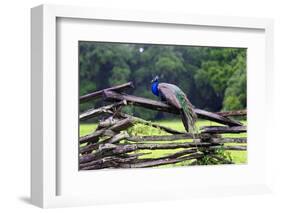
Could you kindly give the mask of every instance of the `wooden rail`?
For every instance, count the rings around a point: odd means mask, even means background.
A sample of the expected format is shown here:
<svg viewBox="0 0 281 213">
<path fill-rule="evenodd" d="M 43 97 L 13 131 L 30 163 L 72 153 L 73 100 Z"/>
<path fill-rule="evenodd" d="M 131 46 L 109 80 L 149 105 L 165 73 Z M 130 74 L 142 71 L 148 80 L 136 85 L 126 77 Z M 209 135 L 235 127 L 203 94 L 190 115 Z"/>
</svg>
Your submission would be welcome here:
<svg viewBox="0 0 281 213">
<path fill-rule="evenodd" d="M 134 96 L 125 94 L 121 94 L 111 91 L 107 91 L 107 90 L 103 92 L 105 100 L 112 101 L 122 101 L 124 100 L 134 105 L 139 106 L 150 109 L 160 111 L 176 114 L 179 114 L 179 111 L 175 108 L 171 107 L 171 106 L 161 102 L 141 97 Z M 195 109 L 195 111 L 199 118 L 210 120 L 219 123 L 231 126 L 241 126 L 243 125 L 239 122 L 229 118 L 224 117 L 215 113 L 210 112 L 200 109 Z"/>
<path fill-rule="evenodd" d="M 219 115 L 228 117 L 229 116 L 246 116 L 247 114 L 247 110 L 239 110 L 235 111 L 230 111 L 220 112 L 216 112 L 216 114 L 220 114 Z"/>
<path fill-rule="evenodd" d="M 88 101 L 102 96 L 104 91 L 113 91 L 120 92 L 125 90 L 129 88 L 133 88 L 134 87 L 132 82 L 130 82 L 120 85 L 109 88 L 102 90 L 97 91 L 84 95 L 80 97 L 80 103 L 86 102 Z"/>
<path fill-rule="evenodd" d="M 114 102 L 96 109 L 93 108 L 81 113 L 79 117 L 80 121 L 84 121 L 91 118 L 103 115 L 103 119 L 99 121 L 98 126 L 92 133 L 80 137 L 79 142 L 79 170 L 86 170 L 112 168 L 139 168 L 152 167 L 164 165 L 188 162 L 188 165 L 196 164 L 202 160 L 205 162 L 207 157 L 211 163 L 216 164 L 226 163 L 227 164 L 234 164 L 231 160 L 227 159 L 223 156 L 217 154 L 217 150 L 243 151 L 247 150 L 247 137 L 225 137 L 224 133 L 238 134 L 247 132 L 247 127 L 228 116 L 237 116 L 246 115 L 246 110 L 213 113 L 200 109 L 194 109 L 199 118 L 208 120 L 223 124 L 223 126 L 204 126 L 197 132 L 193 134 L 180 131 L 130 115 L 126 114 L 121 111 L 122 107 L 133 105 L 153 110 L 170 113 L 178 115 L 179 111 L 168 104 L 158 101 L 126 94 L 120 92 L 133 87 L 132 81 L 127 83 L 88 94 L 79 98 L 81 103 L 97 98 L 103 98 L 107 101 Z M 135 135 L 130 133 L 130 128 L 138 124 L 142 124 L 166 132 L 166 135 Z M 154 158 L 149 156 L 153 150 L 169 150 L 170 153 Z"/>
</svg>

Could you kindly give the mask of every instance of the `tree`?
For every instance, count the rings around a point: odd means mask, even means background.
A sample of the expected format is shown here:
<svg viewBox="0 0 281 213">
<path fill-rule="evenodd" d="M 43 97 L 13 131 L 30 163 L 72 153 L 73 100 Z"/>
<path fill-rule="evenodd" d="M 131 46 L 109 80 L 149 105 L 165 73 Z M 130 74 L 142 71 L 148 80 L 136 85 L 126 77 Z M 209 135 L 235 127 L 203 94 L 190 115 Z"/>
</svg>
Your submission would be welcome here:
<svg viewBox="0 0 281 213">
<path fill-rule="evenodd" d="M 151 79 L 157 75 L 159 76 L 161 81 L 176 84 L 185 92 L 190 100 L 196 107 L 214 111 L 240 109 L 246 107 L 246 49 L 238 48 L 202 47 L 198 47 L 171 45 L 128 44 L 93 42 L 79 42 L 79 65 L 80 87 L 80 96 L 93 91 L 124 83 L 133 80 L 135 87 L 131 94 L 154 99 L 158 99 L 150 92 Z M 135 107 L 130 109 L 129 113 L 148 119 L 155 119 L 168 118 L 172 115 L 165 114 L 150 110 L 145 110 Z M 80 111 L 83 111 L 91 105 L 98 106 L 102 103 L 97 101 L 84 104 L 80 107 Z"/>
</svg>

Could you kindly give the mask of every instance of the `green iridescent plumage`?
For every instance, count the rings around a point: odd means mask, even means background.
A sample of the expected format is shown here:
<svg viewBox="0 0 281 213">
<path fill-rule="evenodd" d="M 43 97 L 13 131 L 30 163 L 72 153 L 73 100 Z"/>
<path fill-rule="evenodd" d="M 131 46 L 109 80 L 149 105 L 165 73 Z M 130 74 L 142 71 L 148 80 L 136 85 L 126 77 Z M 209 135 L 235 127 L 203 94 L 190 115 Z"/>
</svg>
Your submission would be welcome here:
<svg viewBox="0 0 281 213">
<path fill-rule="evenodd" d="M 170 105 L 176 108 L 180 111 L 181 117 L 185 128 L 187 132 L 194 133 L 196 133 L 195 120 L 196 122 L 197 117 L 193 106 L 187 98 L 185 94 L 180 88 L 175 85 L 166 83 L 158 83 L 158 79 L 156 78 L 152 85 L 152 91 L 154 95 L 160 96 L 161 100 L 166 102 Z"/>
<path fill-rule="evenodd" d="M 175 92 L 176 94 L 176 96 L 179 101 L 182 108 L 182 112 L 181 116 L 185 118 L 182 118 L 185 128 L 188 127 L 188 131 L 192 133 L 196 133 L 197 132 L 195 124 L 197 117 L 196 113 L 195 113 L 192 105 L 188 99 L 187 99 L 185 94 L 180 90 Z M 187 121 L 187 126 L 186 124 Z"/>
</svg>

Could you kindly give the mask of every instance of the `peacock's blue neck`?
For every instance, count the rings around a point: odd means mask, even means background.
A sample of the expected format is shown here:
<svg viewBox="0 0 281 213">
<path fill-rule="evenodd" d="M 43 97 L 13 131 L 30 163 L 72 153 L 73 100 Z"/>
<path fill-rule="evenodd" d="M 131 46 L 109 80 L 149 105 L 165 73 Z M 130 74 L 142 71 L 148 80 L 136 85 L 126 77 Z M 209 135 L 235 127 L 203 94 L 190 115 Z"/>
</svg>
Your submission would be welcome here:
<svg viewBox="0 0 281 213">
<path fill-rule="evenodd" d="M 152 93 L 157 96 L 159 96 L 158 83 L 159 85 L 158 81 L 154 82 L 153 81 L 151 88 Z"/>
</svg>

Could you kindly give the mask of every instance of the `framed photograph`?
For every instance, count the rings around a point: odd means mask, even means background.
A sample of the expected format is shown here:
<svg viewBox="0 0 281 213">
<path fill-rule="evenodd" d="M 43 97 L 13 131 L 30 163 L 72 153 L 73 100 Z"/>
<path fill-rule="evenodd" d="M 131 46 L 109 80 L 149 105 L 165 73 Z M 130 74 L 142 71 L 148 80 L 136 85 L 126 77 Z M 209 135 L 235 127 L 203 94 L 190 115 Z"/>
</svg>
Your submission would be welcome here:
<svg viewBox="0 0 281 213">
<path fill-rule="evenodd" d="M 273 21 L 269 19 L 230 17 L 223 17 L 138 11 L 133 11 L 63 6 L 43 5 L 31 9 L 32 94 L 31 199 L 33 204 L 42 207 L 52 207 L 155 200 L 179 199 L 192 197 L 238 195 L 270 192 L 270 184 L 271 172 L 269 168 L 270 122 L 266 112 L 271 109 L 273 101 L 270 91 L 272 87 L 273 69 Z"/>
</svg>

